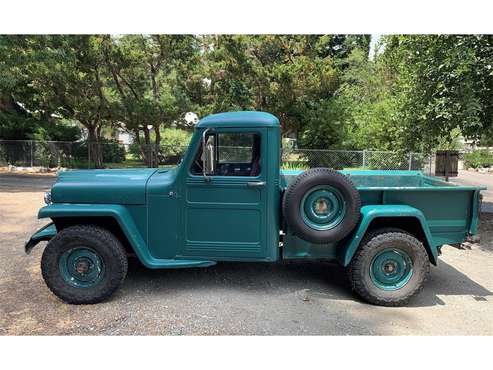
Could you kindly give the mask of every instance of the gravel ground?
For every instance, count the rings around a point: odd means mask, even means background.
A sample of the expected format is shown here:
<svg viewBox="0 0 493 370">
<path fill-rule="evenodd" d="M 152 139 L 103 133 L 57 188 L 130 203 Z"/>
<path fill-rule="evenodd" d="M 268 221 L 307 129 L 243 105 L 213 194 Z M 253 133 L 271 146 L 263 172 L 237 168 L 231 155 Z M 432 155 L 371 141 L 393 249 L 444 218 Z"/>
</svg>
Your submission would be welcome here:
<svg viewBox="0 0 493 370">
<path fill-rule="evenodd" d="M 38 247 L 28 256 L 24 255 L 23 242 L 46 221 L 36 219 L 36 212 L 43 203 L 43 191 L 51 186 L 53 179 L 47 176 L 0 174 L 0 331 L 4 335 L 44 335 L 48 334 L 105 335 L 124 334 L 157 335 L 204 334 L 315 335 L 324 334 L 347 335 L 365 334 L 396 335 L 408 334 L 421 335 L 474 334 L 493 335 L 493 214 L 483 214 L 480 229 L 481 243 L 469 250 L 461 250 L 450 247 L 445 247 L 438 267 L 434 267 L 424 290 L 408 307 L 390 308 L 371 306 L 360 301 L 351 293 L 342 269 L 336 265 L 322 263 L 300 264 L 222 263 L 210 268 L 154 271 L 145 269 L 136 260 L 130 263 L 128 276 L 121 289 L 107 302 L 95 305 L 75 306 L 64 304 L 49 291 L 42 280 L 39 264 L 43 247 Z"/>
</svg>

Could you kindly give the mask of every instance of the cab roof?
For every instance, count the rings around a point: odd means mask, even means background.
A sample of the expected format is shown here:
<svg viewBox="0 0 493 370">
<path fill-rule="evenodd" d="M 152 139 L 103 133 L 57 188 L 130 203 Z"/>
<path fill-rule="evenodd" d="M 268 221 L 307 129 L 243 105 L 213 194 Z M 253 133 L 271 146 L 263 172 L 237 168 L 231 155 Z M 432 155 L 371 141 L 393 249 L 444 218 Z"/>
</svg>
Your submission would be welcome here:
<svg viewBox="0 0 493 370">
<path fill-rule="evenodd" d="M 236 112 L 230 112 L 214 114 L 207 116 L 199 121 L 197 128 L 222 127 L 279 127 L 279 119 L 270 113 L 255 111 L 238 111 Z"/>
</svg>

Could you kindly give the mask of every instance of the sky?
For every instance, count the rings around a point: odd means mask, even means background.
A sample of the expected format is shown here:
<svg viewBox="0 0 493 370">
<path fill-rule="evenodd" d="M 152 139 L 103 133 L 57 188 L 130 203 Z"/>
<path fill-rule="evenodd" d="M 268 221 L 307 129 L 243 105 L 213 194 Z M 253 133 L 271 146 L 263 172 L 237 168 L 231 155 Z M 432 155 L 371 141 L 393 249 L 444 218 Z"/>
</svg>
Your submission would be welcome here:
<svg viewBox="0 0 493 370">
<path fill-rule="evenodd" d="M 370 47 L 369 56 L 370 59 L 373 59 L 377 45 L 380 40 L 381 36 L 380 34 L 372 34 L 371 37 Z"/>
</svg>

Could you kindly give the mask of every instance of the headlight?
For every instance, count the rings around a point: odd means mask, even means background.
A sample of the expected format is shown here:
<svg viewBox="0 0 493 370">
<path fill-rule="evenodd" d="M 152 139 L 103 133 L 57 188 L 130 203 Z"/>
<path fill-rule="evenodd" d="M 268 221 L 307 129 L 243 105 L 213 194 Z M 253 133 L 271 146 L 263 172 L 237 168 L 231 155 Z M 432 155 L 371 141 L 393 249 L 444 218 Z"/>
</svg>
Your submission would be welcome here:
<svg viewBox="0 0 493 370">
<path fill-rule="evenodd" d="M 52 201 L 51 191 L 47 191 L 49 192 L 45 192 L 44 196 L 44 200 L 47 205 L 53 202 Z"/>
</svg>

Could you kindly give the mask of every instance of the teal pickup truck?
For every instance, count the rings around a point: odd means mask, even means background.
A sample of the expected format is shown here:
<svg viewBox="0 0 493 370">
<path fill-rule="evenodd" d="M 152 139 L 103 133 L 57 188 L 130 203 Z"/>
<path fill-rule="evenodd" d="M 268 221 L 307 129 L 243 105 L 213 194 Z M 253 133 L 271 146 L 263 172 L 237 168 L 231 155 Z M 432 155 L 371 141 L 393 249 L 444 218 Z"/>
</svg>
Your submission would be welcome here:
<svg viewBox="0 0 493 370">
<path fill-rule="evenodd" d="M 302 171 L 280 170 L 280 121 L 271 114 L 259 112 L 231 112 L 211 115 L 201 120 L 197 125 L 188 150 L 180 164 L 174 168 L 71 171 L 60 173 L 57 181 L 45 197 L 47 205 L 39 211 L 38 217 L 51 219 L 51 223 L 36 232 L 25 245 L 27 254 L 41 240 L 49 241 L 42 255 L 41 264 L 43 278 L 53 293 L 66 302 L 74 304 L 96 303 L 108 298 L 121 284 L 126 276 L 128 255 L 135 255 L 148 269 L 210 267 L 221 261 L 260 261 L 273 263 L 286 260 L 336 261 L 346 268 L 352 288 L 364 300 L 377 305 L 392 306 L 403 305 L 422 288 L 432 264 L 436 266 L 442 245 L 460 243 L 477 232 L 480 203 L 480 187 L 456 186 L 415 171 L 337 171 L 327 168 L 318 168 Z"/>
</svg>

